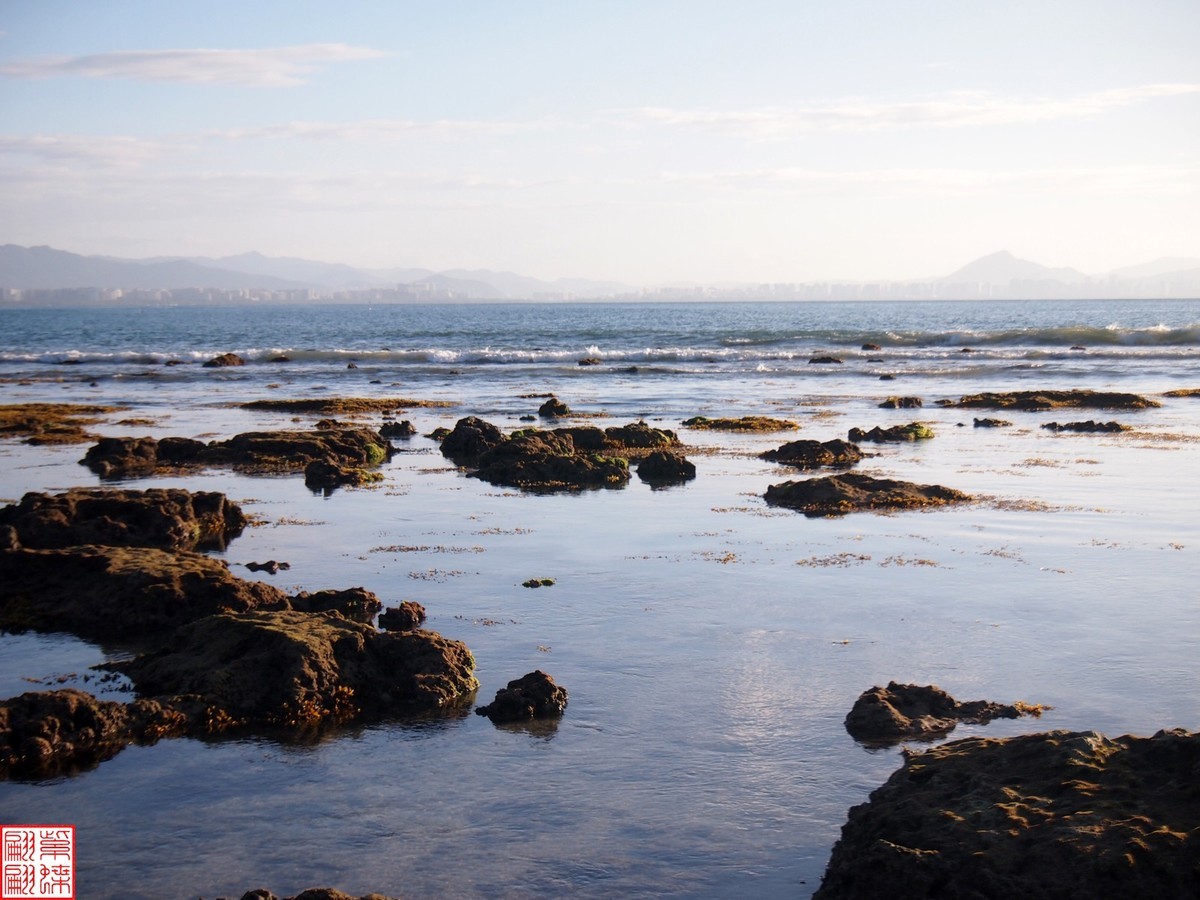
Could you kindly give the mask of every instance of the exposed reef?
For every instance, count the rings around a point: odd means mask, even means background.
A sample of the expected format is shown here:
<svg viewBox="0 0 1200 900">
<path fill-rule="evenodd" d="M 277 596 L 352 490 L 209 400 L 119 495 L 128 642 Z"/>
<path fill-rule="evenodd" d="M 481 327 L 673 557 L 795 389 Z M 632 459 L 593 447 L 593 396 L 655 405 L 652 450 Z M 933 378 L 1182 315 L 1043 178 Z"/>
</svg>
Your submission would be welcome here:
<svg viewBox="0 0 1200 900">
<path fill-rule="evenodd" d="M 865 454 L 853 443 L 837 439 L 826 441 L 800 440 L 787 443 L 774 450 L 770 450 L 760 454 L 760 458 L 805 469 L 825 467 L 850 467 L 864 458 Z"/>
<path fill-rule="evenodd" d="M 560 717 L 568 704 L 568 691 L 554 682 L 553 678 L 538 669 L 520 678 L 509 682 L 506 687 L 497 691 L 494 701 L 490 704 L 476 708 L 476 714 L 487 717 L 495 723 L 516 722 L 534 719 Z"/>
<path fill-rule="evenodd" d="M 1119 433 L 1132 430 L 1130 427 L 1114 421 L 1104 422 L 1089 420 L 1065 423 L 1052 422 L 1041 425 L 1043 429 L 1058 432 L 1094 433 Z"/>
<path fill-rule="evenodd" d="M 125 407 L 79 404 L 24 403 L 0 405 L 0 437 L 22 437 L 25 443 L 37 445 L 83 443 L 96 440 L 96 435 L 86 432 L 85 427 L 97 423 L 104 414 L 119 411 Z"/>
<path fill-rule="evenodd" d="M 847 436 L 851 442 L 858 443 L 866 442 L 883 443 L 900 443 L 931 439 L 935 436 L 933 430 L 919 422 L 914 422 L 905 425 L 901 425 L 884 428 L 877 426 L 868 431 L 857 428 L 851 428 Z"/>
<path fill-rule="evenodd" d="M 796 509 L 811 517 L 840 515 L 855 511 L 873 510 L 918 509 L 968 501 L 973 498 L 962 492 L 938 485 L 924 485 L 907 482 L 876 478 L 856 473 L 848 473 L 840 475 L 788 482 L 769 486 L 765 494 L 767 504 Z"/>
<path fill-rule="evenodd" d="M 982 700 L 959 702 L 938 687 L 899 683 L 892 681 L 885 687 L 874 687 L 866 691 L 857 699 L 845 721 L 846 730 L 858 741 L 873 744 L 890 744 L 913 738 L 930 738 L 948 733 L 961 723 L 983 724 L 996 718 L 1017 718 L 1023 715 L 1040 715 L 1044 707 L 1022 703 L 1002 704 Z"/>
<path fill-rule="evenodd" d="M 746 432 L 773 432 L 798 429 L 799 425 L 795 421 L 759 416 L 745 416 L 737 418 L 710 418 L 703 416 L 695 416 L 680 423 L 686 427 L 701 430 L 708 430 Z"/>
<path fill-rule="evenodd" d="M 370 398 L 348 397 L 344 398 L 317 398 L 257 400 L 239 404 L 239 408 L 254 411 L 284 412 L 319 415 L 342 415 L 372 413 L 390 413 L 411 408 L 446 408 L 455 405 L 449 401 L 402 398 Z"/>
<path fill-rule="evenodd" d="M 1135 410 L 1157 407 L 1162 404 L 1135 394 L 1087 390 L 1046 390 L 1042 391 L 1022 391 L 998 393 L 986 393 L 964 396 L 957 400 L 941 400 L 938 405 L 956 408 L 994 409 L 1018 411 L 1040 411 L 1065 408 L 1084 409 L 1112 409 Z"/>
<path fill-rule="evenodd" d="M 1003 739 L 968 738 L 913 754 L 865 803 L 851 809 L 815 900 L 923 900 L 927 898 L 1065 898 L 1083 900 L 1100 897 L 1179 898 L 1200 896 L 1200 800 L 1196 774 L 1200 769 L 1200 734 L 1179 729 L 1162 731 L 1149 738 L 1128 736 L 1110 739 L 1098 733 L 1057 731 Z"/>
</svg>

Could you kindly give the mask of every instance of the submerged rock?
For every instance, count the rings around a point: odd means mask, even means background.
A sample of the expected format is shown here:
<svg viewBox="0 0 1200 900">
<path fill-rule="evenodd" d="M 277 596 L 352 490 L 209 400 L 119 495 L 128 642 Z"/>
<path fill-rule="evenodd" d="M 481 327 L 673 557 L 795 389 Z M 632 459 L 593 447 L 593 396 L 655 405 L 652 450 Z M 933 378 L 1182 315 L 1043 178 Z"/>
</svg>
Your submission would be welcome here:
<svg viewBox="0 0 1200 900">
<path fill-rule="evenodd" d="M 1132 430 L 1130 427 L 1114 421 L 1104 422 L 1090 420 L 1084 421 L 1064 423 L 1052 422 L 1040 426 L 1044 429 L 1056 432 L 1099 433 L 1119 433 Z"/>
<path fill-rule="evenodd" d="M 887 428 L 875 427 L 868 431 L 857 428 L 851 428 L 847 436 L 851 442 L 900 443 L 931 439 L 935 436 L 933 430 L 917 421 L 906 425 L 900 425 Z"/>
<path fill-rule="evenodd" d="M 1040 715 L 1044 708 L 1023 703 L 1001 704 L 988 701 L 959 702 L 938 687 L 902 684 L 892 681 L 885 687 L 873 687 L 859 696 L 845 721 L 845 727 L 852 737 L 861 742 L 879 744 L 895 743 L 910 738 L 934 737 L 951 731 L 960 723 L 982 724 L 997 718 L 1017 718 L 1022 715 Z"/>
<path fill-rule="evenodd" d="M 958 408 L 976 408 L 1036 411 L 1063 408 L 1116 409 L 1134 410 L 1157 407 L 1161 404 L 1135 394 L 1086 390 L 1047 390 L 1043 391 L 1021 391 L 1001 393 L 984 393 L 962 397 L 957 401 L 948 400 L 940 401 L 940 405 Z"/>
<path fill-rule="evenodd" d="M 18 504 L 0 508 L 0 525 L 10 525 L 17 531 L 21 546 L 31 549 L 61 548 L 84 544 L 155 547 L 169 549 L 223 548 L 247 526 L 247 519 L 239 507 L 228 501 L 224 494 L 213 492 L 191 492 L 181 489 L 113 490 L 76 488 L 59 494 L 27 493 Z"/>
<path fill-rule="evenodd" d="M 558 686 L 550 676 L 538 669 L 518 679 L 510 681 L 505 688 L 498 690 L 492 704 L 475 708 L 476 714 L 487 717 L 495 723 L 514 722 L 538 718 L 558 717 L 562 715 L 568 702 L 568 693 L 565 688 Z"/>
<path fill-rule="evenodd" d="M 838 439 L 823 442 L 812 440 L 800 440 L 787 443 L 774 450 L 770 450 L 760 454 L 760 458 L 801 468 L 836 467 L 851 467 L 866 456 L 855 444 Z"/>
<path fill-rule="evenodd" d="M 479 687 L 473 675 L 474 659 L 466 646 L 429 631 L 380 632 L 369 625 L 349 621 L 338 615 L 321 615 L 291 611 L 258 611 L 210 616 L 185 625 L 173 633 L 161 650 L 115 666 L 130 677 L 142 695 L 192 697 L 205 709 L 210 729 L 221 730 L 222 724 L 309 725 L 330 718 L 338 720 L 365 713 L 382 714 L 444 708 L 464 699 Z"/>
<path fill-rule="evenodd" d="M 1196 789 L 1196 774 L 1200 769 L 1200 734 L 1174 729 L 1147 738 L 1131 736 L 1110 739 L 1095 732 L 1056 731 L 1003 739 L 968 738 L 906 756 L 904 765 L 863 804 L 851 809 L 815 900 L 922 900 L 926 898 L 1179 898 L 1200 896 L 1200 796 Z"/>
<path fill-rule="evenodd" d="M 696 478 L 696 466 L 680 452 L 671 450 L 654 450 L 644 457 L 638 465 L 637 472 L 640 479 L 653 483 L 675 483 Z"/>
<path fill-rule="evenodd" d="M 853 511 L 922 508 L 969 501 L 972 497 L 959 491 L 938 485 L 925 485 L 885 479 L 877 479 L 863 474 L 847 473 L 842 475 L 788 482 L 769 486 L 765 494 L 767 504 L 787 507 L 803 512 L 810 517 L 845 514 Z"/>
</svg>

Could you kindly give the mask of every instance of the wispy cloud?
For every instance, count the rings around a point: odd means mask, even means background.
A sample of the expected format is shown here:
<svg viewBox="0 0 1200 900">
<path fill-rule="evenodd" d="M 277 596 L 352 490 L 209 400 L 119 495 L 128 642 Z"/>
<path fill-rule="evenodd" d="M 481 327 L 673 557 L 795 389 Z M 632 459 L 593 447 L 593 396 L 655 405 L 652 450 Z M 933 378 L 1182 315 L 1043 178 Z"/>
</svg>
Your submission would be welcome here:
<svg viewBox="0 0 1200 900">
<path fill-rule="evenodd" d="M 119 135 L 99 136 L 87 135 L 0 135 L 0 156 L 25 157 L 53 163 L 127 167 L 136 166 L 167 153 L 177 153 L 179 147 L 165 142 Z"/>
<path fill-rule="evenodd" d="M 1200 94 L 1200 84 L 1155 84 L 1087 93 L 1065 98 L 1007 98 L 984 92 L 954 92 L 934 99 L 885 103 L 860 99 L 846 99 L 793 107 L 768 107 L 734 110 L 678 109 L 651 107 L 612 111 L 608 117 L 617 122 L 632 125 L 660 125 L 763 138 L 779 137 L 795 133 L 855 130 L 865 131 L 924 126 L 947 128 L 975 126 L 1017 125 L 1098 115 L 1106 110 L 1156 98 Z"/>
<path fill-rule="evenodd" d="M 122 51 L 73 57 L 59 56 L 20 60 L 0 66 L 0 75 L 18 78 L 41 78 L 66 76 L 260 87 L 289 87 L 306 83 L 307 77 L 326 64 L 377 58 L 385 55 L 382 51 L 338 43 L 256 49 L 179 49 Z"/>
<path fill-rule="evenodd" d="M 305 139 L 314 140 L 371 141 L 410 138 L 415 132 L 427 136 L 444 136 L 480 134 L 491 135 L 514 134 L 520 132 L 553 130 L 570 126 L 565 123 L 548 120 L 535 120 L 522 122 L 497 120 L 415 120 L 385 118 L 345 122 L 295 121 L 244 128 L 209 131 L 203 135 L 209 138 L 233 140 Z"/>
</svg>

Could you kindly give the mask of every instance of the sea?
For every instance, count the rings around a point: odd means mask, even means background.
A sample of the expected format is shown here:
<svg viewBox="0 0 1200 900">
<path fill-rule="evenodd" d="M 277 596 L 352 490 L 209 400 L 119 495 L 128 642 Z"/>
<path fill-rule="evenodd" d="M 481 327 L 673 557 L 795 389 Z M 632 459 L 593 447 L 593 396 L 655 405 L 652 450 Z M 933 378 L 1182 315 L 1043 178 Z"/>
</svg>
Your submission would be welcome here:
<svg viewBox="0 0 1200 900">
<path fill-rule="evenodd" d="M 225 470 L 129 480 L 119 486 L 222 490 L 255 522 L 220 555 L 237 574 L 291 591 L 364 586 L 391 605 L 411 598 L 428 609 L 427 627 L 468 644 L 476 659 L 482 705 L 510 680 L 540 668 L 570 692 L 561 721 L 501 728 L 466 707 L 433 717 L 361 723 L 302 740 L 259 734 L 131 747 L 85 772 L 38 781 L 0 781 L 0 821 L 75 824 L 79 898 L 237 897 L 258 886 L 289 896 L 314 885 L 411 898 L 811 896 L 848 813 L 903 764 L 902 748 L 865 748 L 847 735 L 843 720 L 860 693 L 891 681 L 938 685 L 959 699 L 1046 704 L 1042 717 L 961 726 L 938 741 L 1059 729 L 1147 735 L 1168 727 L 1200 728 L 1200 515 L 1200 395 L 1200 348 L 1200 300 L 1108 301 L 701 303 L 530 303 L 37 309 L 0 308 L 0 402 L 90 403 L 122 407 L 91 428 L 96 434 L 216 439 L 251 430 L 306 427 L 319 417 L 242 409 L 253 399 L 388 397 L 416 428 L 373 486 L 312 493 L 299 477 L 255 477 Z M 677 432 L 698 475 L 686 484 L 544 494 L 486 485 L 444 458 L 430 432 L 473 414 L 509 430 L 523 427 L 551 393 L 571 407 L 566 424 L 618 425 L 640 420 Z M 926 511 L 811 518 L 764 503 L 767 486 L 813 475 L 759 458 L 789 440 L 845 438 L 849 428 L 924 422 L 936 437 L 916 443 L 870 446 L 858 472 L 965 490 L 973 502 Z M 131 697 L 127 685 L 99 683 L 92 666 L 132 653 L 62 634 L 0 634 L 0 696 L 73 685 L 108 698 Z M 34 492 L 101 484 L 79 461 L 88 445 L 36 446 L 0 440 L 0 504 Z M 1137 393 L 1159 404 L 1143 410 L 984 411 L 938 404 L 981 392 L 1077 389 Z M 773 433 L 714 432 L 683 426 L 685 419 L 752 415 L 786 419 L 796 427 Z M 1043 425 L 1094 419 L 1130 426 L 1123 433 L 1060 433 Z M 244 567 L 271 558 L 291 565 L 272 577 Z M 201 363 L 230 351 L 246 365 L 207 369 Z M 889 397 L 919 398 L 920 408 L 881 408 Z M 1006 427 L 975 427 L 983 416 L 1007 419 Z"/>
</svg>

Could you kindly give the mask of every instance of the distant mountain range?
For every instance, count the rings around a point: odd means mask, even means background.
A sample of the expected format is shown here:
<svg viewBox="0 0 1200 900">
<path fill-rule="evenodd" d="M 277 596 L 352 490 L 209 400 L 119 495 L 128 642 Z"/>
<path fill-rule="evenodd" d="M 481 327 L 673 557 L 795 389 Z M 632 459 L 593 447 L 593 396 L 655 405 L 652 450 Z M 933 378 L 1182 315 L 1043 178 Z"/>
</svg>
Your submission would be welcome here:
<svg viewBox="0 0 1200 900">
<path fill-rule="evenodd" d="M 221 292 L 254 291 L 347 299 L 360 292 L 401 299 L 520 300 L 623 297 L 682 299 L 686 295 L 709 298 L 751 299 L 757 296 L 755 284 L 665 289 L 639 289 L 621 283 L 580 279 L 541 280 L 508 272 L 457 269 L 438 272 L 422 268 L 364 269 L 333 263 L 249 253 L 223 257 L 167 257 L 132 259 L 80 255 L 45 247 L 4 245 L 0 247 L 0 288 L 10 302 L 35 292 L 93 289 L 110 292 L 203 290 Z M 1070 268 L 1052 268 L 999 251 L 976 260 L 946 276 L 924 280 L 867 285 L 853 283 L 823 286 L 826 293 L 814 293 L 814 285 L 795 285 L 794 298 L 979 298 L 1200 297 L 1200 258 L 1165 258 L 1092 276 Z M 771 299 L 787 299 L 786 286 L 772 285 Z"/>
</svg>

